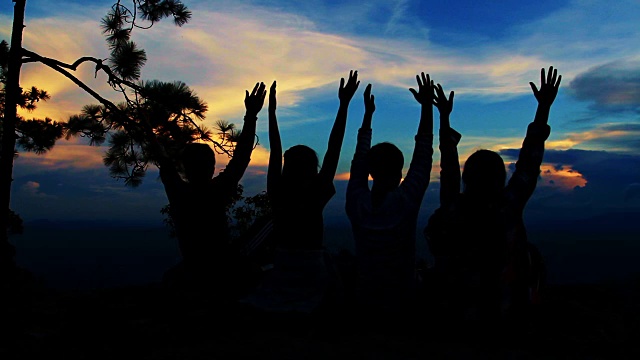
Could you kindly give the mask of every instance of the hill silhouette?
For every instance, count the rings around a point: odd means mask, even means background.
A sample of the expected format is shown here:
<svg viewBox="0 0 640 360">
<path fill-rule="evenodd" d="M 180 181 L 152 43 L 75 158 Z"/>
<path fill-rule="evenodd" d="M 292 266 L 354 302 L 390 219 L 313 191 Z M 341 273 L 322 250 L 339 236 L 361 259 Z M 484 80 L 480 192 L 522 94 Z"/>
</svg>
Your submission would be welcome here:
<svg viewBox="0 0 640 360">
<path fill-rule="evenodd" d="M 519 339 L 509 338 L 508 332 L 490 342 L 472 336 L 456 337 L 442 330 L 442 326 L 425 314 L 416 314 L 414 323 L 405 325 L 408 331 L 389 330 L 381 326 L 363 331 L 349 312 L 337 312 L 335 316 L 320 324 L 309 319 L 273 318 L 266 319 L 235 305 L 219 304 L 195 294 L 170 292 L 159 284 L 162 273 L 177 260 L 175 242 L 162 227 L 136 227 L 114 228 L 104 224 L 91 224 L 92 228 L 71 223 L 43 222 L 27 226 L 23 235 L 11 239 L 17 245 L 20 264 L 34 275 L 32 282 L 15 293 L 13 305 L 3 307 L 11 316 L 5 316 L 4 324 L 15 324 L 0 343 L 0 356 L 4 359 L 32 359 L 62 355 L 67 359 L 111 359 L 115 358 L 164 359 L 232 358 L 317 359 L 352 357 L 364 359 L 414 359 L 427 357 L 453 359 L 634 359 L 640 356 L 640 296 L 640 266 L 636 260 L 640 252 L 640 243 L 636 238 L 638 223 L 616 213 L 611 213 L 573 223 L 547 224 L 531 232 L 531 238 L 540 248 L 549 266 L 550 283 L 545 299 L 527 335 Z M 327 228 L 328 245 L 349 252 L 351 238 L 348 228 L 337 226 Z M 348 256 L 341 269 L 348 271 Z M 597 231 L 602 226 L 610 231 Z"/>
<path fill-rule="evenodd" d="M 2 338 L 0 353 L 4 359 L 33 359 L 62 356 L 66 359 L 190 359 L 213 358 L 322 359 L 332 358 L 389 359 L 417 359 L 426 357 L 440 359 L 630 359 L 640 356 L 640 347 L 636 341 L 640 333 L 640 279 L 625 284 L 559 285 L 550 287 L 546 298 L 528 333 L 521 337 L 509 337 L 508 328 L 490 341 L 478 334 L 464 337 L 453 331 L 446 332 L 428 316 L 417 314 L 413 324 L 406 324 L 406 329 L 385 328 L 383 324 L 367 329 L 358 328 L 356 319 L 345 312 L 322 323 L 312 318 L 291 319 L 286 316 L 265 318 L 233 305 L 216 303 L 187 293 L 170 293 L 157 284 L 76 291 L 56 291 L 36 286 L 22 289 L 19 305 L 12 309 L 13 318 L 20 319 L 10 333 Z M 495 331 L 488 323 L 486 332 Z"/>
</svg>

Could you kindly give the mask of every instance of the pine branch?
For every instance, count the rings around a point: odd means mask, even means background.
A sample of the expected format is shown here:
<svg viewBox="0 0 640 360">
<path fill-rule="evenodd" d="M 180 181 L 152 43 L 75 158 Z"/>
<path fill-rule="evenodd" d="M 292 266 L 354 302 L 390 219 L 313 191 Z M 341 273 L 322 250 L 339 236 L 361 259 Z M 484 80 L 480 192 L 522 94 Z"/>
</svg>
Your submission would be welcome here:
<svg viewBox="0 0 640 360">
<path fill-rule="evenodd" d="M 97 78 L 97 72 L 101 70 L 105 72 L 109 78 L 108 83 L 113 87 L 119 84 L 123 84 L 136 90 L 140 90 L 140 86 L 130 81 L 124 80 L 115 75 L 107 65 L 103 64 L 103 60 L 94 57 L 86 56 L 80 58 L 71 64 L 65 63 L 58 60 L 42 56 L 29 50 L 23 48 L 22 51 L 23 55 L 22 64 L 26 63 L 39 62 L 51 67 L 58 71 L 55 67 L 73 70 L 76 71 L 79 65 L 83 64 L 85 62 L 91 62 L 96 64 L 95 69 L 95 75 Z M 80 86 L 85 90 L 85 87 Z"/>
</svg>

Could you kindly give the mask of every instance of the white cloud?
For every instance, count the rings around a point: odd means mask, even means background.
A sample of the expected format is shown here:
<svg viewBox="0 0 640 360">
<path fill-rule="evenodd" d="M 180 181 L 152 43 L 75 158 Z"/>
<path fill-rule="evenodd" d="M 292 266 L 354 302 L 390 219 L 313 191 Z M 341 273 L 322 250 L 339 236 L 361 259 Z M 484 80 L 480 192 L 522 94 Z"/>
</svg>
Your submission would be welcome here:
<svg viewBox="0 0 640 360">
<path fill-rule="evenodd" d="M 308 91 L 332 84 L 347 74 L 349 69 L 359 69 L 363 81 L 406 88 L 414 86 L 414 76 L 422 70 L 431 73 L 435 80 L 463 95 L 493 100 L 508 98 L 529 92 L 528 82 L 537 79 L 540 67 L 555 65 L 561 72 L 566 81 L 586 67 L 607 59 L 637 51 L 623 44 L 638 38 L 639 31 L 632 26 L 633 22 L 614 21 L 613 15 L 628 18 L 627 13 L 638 7 L 635 3 L 605 7 L 611 17 L 602 18 L 597 1 L 575 1 L 568 7 L 532 24 L 525 24 L 515 29 L 511 40 L 502 44 L 484 44 L 478 47 L 456 48 L 433 44 L 428 41 L 412 39 L 371 38 L 360 34 L 332 34 L 319 31 L 320 26 L 304 16 L 280 10 L 223 3 L 196 2 L 192 9 L 194 18 L 186 25 L 179 29 L 169 21 L 160 22 L 151 29 L 134 31 L 134 38 L 148 52 L 149 60 L 142 73 L 145 79 L 184 80 L 210 105 L 209 119 L 224 118 L 240 118 L 243 113 L 244 90 L 249 89 L 258 81 L 269 83 L 276 78 L 279 83 L 280 107 L 293 106 L 305 98 Z M 25 33 L 25 46 L 44 54 L 59 56 L 69 62 L 82 55 L 106 55 L 106 48 L 97 25 L 99 19 L 106 10 L 96 6 L 88 16 L 81 17 L 71 8 L 62 22 L 57 18 L 31 19 Z M 32 69 L 25 67 L 23 83 L 42 84 L 66 110 L 66 116 L 73 112 L 71 91 L 82 99 L 79 103 L 93 102 L 91 98 L 58 74 L 46 74 L 40 69 Z M 389 23 L 401 22 L 406 4 L 399 0 Z M 112 97 L 102 78 L 93 84 Z M 592 29 L 595 22 L 604 35 L 594 38 Z M 89 82 L 92 78 L 91 69 L 85 69 L 80 75 Z M 593 54 L 594 49 L 604 49 Z"/>
<path fill-rule="evenodd" d="M 576 1 L 538 21 L 516 27 L 508 41 L 500 43 L 486 43 L 458 48 L 435 44 L 422 37 L 430 30 L 426 26 L 415 30 L 421 39 L 369 37 L 365 34 L 327 33 L 319 17 L 312 19 L 277 7 L 267 8 L 224 2 L 215 3 L 196 1 L 192 7 L 193 19 L 180 29 L 168 21 L 162 21 L 149 30 L 136 29 L 132 38 L 147 51 L 149 60 L 142 73 L 144 79 L 184 80 L 210 107 L 205 126 L 221 118 L 238 123 L 244 112 L 244 91 L 260 81 L 270 84 L 275 78 L 278 82 L 278 103 L 283 112 L 291 109 L 304 116 L 305 121 L 283 117 L 282 128 L 301 126 L 307 121 L 325 120 L 315 112 L 295 107 L 324 91 L 335 92 L 340 77 L 345 77 L 350 69 L 359 69 L 361 81 L 403 90 L 415 86 L 415 75 L 422 71 L 428 72 L 447 89 L 456 90 L 457 101 L 468 99 L 503 100 L 530 93 L 528 82 L 538 80 L 540 67 L 555 65 L 562 74 L 565 83 L 582 70 L 601 62 L 638 52 L 637 47 L 629 46 L 634 40 L 639 40 L 640 32 L 631 17 L 639 5 L 631 0 L 619 5 L 602 6 L 601 1 Z M 107 9 L 106 5 L 88 8 L 62 5 L 49 18 L 29 18 L 25 34 L 25 46 L 44 55 L 70 62 L 82 55 L 107 56 L 107 51 L 98 24 Z M 60 121 L 78 112 L 82 105 L 96 102 L 80 89 L 62 76 L 37 64 L 29 64 L 24 67 L 22 84 L 37 85 L 50 92 L 52 99 L 40 105 L 33 117 L 48 116 Z M 94 80 L 91 65 L 80 69 L 78 76 L 110 98 L 119 99 L 104 83 L 104 76 Z M 390 24 L 401 24 L 406 3 L 398 0 Z M 8 35 L 10 21 L 8 15 L 1 15 L 3 22 L 0 34 Z M 355 19 L 359 14 L 341 14 Z M 267 117 L 264 109 L 260 117 Z"/>
</svg>

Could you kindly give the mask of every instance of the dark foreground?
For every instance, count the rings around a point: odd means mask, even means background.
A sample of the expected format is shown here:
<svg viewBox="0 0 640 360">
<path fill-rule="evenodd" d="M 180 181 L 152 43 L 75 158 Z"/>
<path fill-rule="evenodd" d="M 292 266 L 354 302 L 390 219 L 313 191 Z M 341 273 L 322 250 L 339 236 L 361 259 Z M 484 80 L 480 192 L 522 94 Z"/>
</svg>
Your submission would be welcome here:
<svg viewBox="0 0 640 360">
<path fill-rule="evenodd" d="M 195 294 L 169 291 L 157 285 L 104 289 L 78 292 L 49 290 L 35 286 L 24 289 L 18 301 L 3 307 L 11 313 L 3 319 L 3 329 L 10 330 L 3 334 L 0 346 L 0 360 L 57 358 L 69 360 L 78 359 L 226 359 L 245 358 L 268 359 L 327 359 L 340 358 L 363 359 L 640 359 L 640 282 L 636 281 L 627 284 L 607 285 L 566 285 L 549 287 L 545 302 L 525 335 L 510 336 L 510 330 L 499 334 L 491 323 L 468 337 L 461 336 L 463 329 L 450 329 L 446 334 L 429 314 L 417 314 L 412 322 L 357 325 L 363 323 L 347 312 L 313 317 L 264 316 L 235 305 L 219 304 Z"/>
</svg>

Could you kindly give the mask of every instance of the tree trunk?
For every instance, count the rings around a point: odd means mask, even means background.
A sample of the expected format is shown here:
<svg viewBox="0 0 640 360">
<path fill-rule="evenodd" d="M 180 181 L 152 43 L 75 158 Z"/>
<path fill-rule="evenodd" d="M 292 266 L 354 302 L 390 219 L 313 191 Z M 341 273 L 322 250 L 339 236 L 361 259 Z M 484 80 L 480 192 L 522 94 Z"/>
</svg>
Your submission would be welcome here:
<svg viewBox="0 0 640 360">
<path fill-rule="evenodd" d="M 7 75 L 5 111 L 2 126 L 3 133 L 0 157 L 0 231 L 2 235 L 0 239 L 0 267 L 5 268 L 15 265 L 14 255 L 15 250 L 8 240 L 9 211 L 10 207 L 12 176 L 16 140 L 17 104 L 21 91 L 19 81 L 22 62 L 22 40 L 26 0 L 14 0 L 14 14 Z"/>
</svg>

